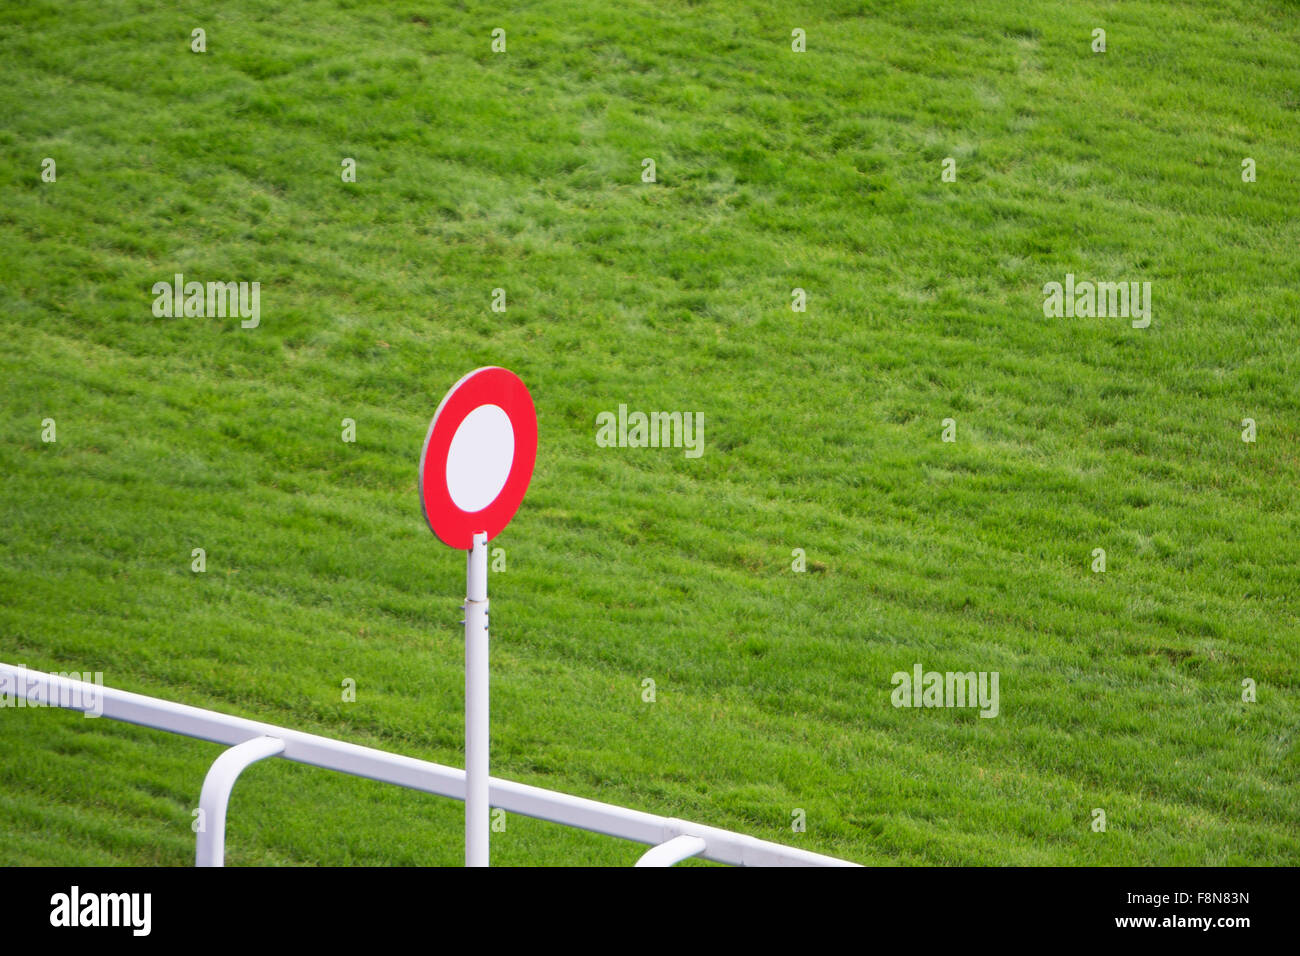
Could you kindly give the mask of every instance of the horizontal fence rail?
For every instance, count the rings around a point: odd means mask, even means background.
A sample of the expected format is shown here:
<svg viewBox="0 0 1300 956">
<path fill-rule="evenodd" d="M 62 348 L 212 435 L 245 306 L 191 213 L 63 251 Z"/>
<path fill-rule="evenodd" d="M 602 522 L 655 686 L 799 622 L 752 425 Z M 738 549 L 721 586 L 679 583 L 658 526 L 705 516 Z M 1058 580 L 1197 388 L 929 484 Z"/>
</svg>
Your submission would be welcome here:
<svg viewBox="0 0 1300 956">
<path fill-rule="evenodd" d="M 275 757 L 455 799 L 465 800 L 465 771 L 459 769 L 273 725 L 6 664 L 0 662 L 0 688 L 39 706 L 57 706 L 239 748 L 237 753 L 227 750 L 213 765 L 204 784 L 200 808 L 205 810 L 204 831 L 198 834 L 197 860 L 200 865 L 223 865 L 225 806 L 238 773 L 255 760 Z M 850 862 L 729 831 L 634 810 L 493 777 L 489 783 L 490 805 L 511 812 L 660 848 L 643 855 L 643 866 L 669 865 L 691 855 L 726 864 L 750 866 L 856 866 Z"/>
</svg>

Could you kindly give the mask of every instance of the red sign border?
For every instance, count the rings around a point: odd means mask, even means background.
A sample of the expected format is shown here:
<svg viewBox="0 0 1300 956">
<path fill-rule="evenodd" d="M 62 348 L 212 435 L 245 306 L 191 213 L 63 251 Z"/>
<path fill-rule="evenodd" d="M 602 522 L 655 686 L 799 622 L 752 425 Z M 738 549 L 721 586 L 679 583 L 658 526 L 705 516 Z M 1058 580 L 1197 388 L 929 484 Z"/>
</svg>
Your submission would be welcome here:
<svg viewBox="0 0 1300 956">
<path fill-rule="evenodd" d="M 486 532 L 489 541 L 506 527 L 517 511 L 529 486 L 536 460 L 538 431 L 535 407 L 527 388 L 517 375 L 501 366 L 487 366 L 470 372 L 453 385 L 440 403 L 430 424 L 421 455 L 419 469 L 419 487 L 422 511 L 431 531 L 445 544 L 456 549 L 471 550 L 475 532 Z M 514 432 L 514 456 L 506 482 L 494 500 L 479 511 L 465 512 L 453 503 L 446 481 L 446 465 L 451 443 L 460 425 L 471 412 L 482 405 L 497 405 L 507 414 Z"/>
</svg>

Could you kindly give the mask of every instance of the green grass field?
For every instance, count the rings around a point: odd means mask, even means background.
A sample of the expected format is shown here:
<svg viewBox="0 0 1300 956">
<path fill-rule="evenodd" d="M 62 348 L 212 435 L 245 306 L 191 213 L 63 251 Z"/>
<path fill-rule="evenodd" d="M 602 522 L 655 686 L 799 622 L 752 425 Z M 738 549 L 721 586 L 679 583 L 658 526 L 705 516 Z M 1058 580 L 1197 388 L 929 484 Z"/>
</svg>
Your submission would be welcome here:
<svg viewBox="0 0 1300 956">
<path fill-rule="evenodd" d="M 1300 864 L 1300 402 L 1298 173 L 1300 6 L 1280 0 L 1146 3 L 914 0 L 874 3 L 487 3 L 230 2 L 177 12 L 158 3 L 99 1 L 9 4 L 0 13 L 0 309 L 1 351 L 0 660 L 44 670 L 102 671 L 105 684 L 462 766 L 464 556 L 438 544 L 421 518 L 415 472 L 428 421 L 447 387 L 480 364 L 511 367 L 531 388 L 541 424 L 537 469 L 492 582 L 493 774 L 874 864 Z M 57 710 L 0 710 L 0 864 L 190 864 L 192 812 L 215 745 Z M 229 864 L 459 864 L 464 850 L 460 803 L 273 760 L 246 772 L 231 802 Z M 494 864 L 631 864 L 642 847 L 512 815 L 493 841 Z M 892 673 L 925 669 L 1000 673 L 1000 713 L 892 707 Z M 595 416 L 619 407 L 702 413 L 705 451 L 597 447 Z M 199 281 L 260 281 L 262 318 L 155 318 L 151 286 L 178 273 Z M 1043 317 L 1043 285 L 1065 278 L 1152 282 L 1152 319 Z"/>
</svg>

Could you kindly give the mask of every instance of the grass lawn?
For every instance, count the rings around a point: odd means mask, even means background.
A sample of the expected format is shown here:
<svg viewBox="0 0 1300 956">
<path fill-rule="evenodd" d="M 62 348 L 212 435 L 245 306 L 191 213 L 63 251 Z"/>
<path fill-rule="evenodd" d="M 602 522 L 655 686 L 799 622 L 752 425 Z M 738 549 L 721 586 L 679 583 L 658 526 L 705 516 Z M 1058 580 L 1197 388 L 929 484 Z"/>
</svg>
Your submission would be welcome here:
<svg viewBox="0 0 1300 956">
<path fill-rule="evenodd" d="M 477 365 L 506 365 L 530 386 L 541 426 L 536 472 L 491 581 L 493 774 L 873 864 L 1300 864 L 1300 266 L 1300 17 L 1282 0 L 1153 3 L 914 0 L 809 5 L 551 0 L 521 5 L 238 0 L 180 12 L 160 4 L 97 0 L 11 4 L 0 10 L 0 660 L 44 670 L 102 671 L 104 684 L 462 766 L 464 556 L 439 545 L 423 523 L 415 483 L 421 441 L 445 389 Z M 0 709 L 0 864 L 190 864 L 192 809 L 217 746 L 62 711 Z M 463 853 L 460 803 L 271 760 L 246 772 L 231 802 L 228 864 L 459 864 Z M 631 864 L 641 847 L 511 815 L 492 847 L 498 864 Z M 892 707 L 892 674 L 925 670 L 1000 673 L 1000 712 Z M 260 319 L 154 316 L 152 286 L 179 273 L 194 281 L 260 281 Z M 1150 327 L 1119 317 L 1045 318 L 1043 286 L 1084 279 L 1151 282 Z M 704 450 L 597 447 L 596 418 L 619 407 L 702 414 Z"/>
</svg>

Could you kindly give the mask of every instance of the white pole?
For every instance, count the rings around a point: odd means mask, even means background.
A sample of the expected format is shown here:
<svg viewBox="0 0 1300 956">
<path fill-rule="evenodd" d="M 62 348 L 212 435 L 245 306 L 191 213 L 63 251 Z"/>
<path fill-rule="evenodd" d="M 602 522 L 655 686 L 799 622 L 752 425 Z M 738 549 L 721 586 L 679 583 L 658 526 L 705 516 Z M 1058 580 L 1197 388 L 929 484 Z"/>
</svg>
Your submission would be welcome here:
<svg viewBox="0 0 1300 956">
<path fill-rule="evenodd" d="M 59 707 L 232 747 L 260 737 L 276 737 L 285 743 L 280 759 L 460 800 L 466 793 L 464 770 L 354 744 L 88 682 L 71 680 L 0 662 L 0 708 L 16 699 L 33 701 L 32 706 Z M 802 865 L 807 866 L 858 866 L 845 861 L 731 832 L 497 778 L 491 780 L 491 801 L 503 811 L 657 847 L 681 834 L 701 837 L 707 844 L 699 856 L 720 863 L 750 866 Z"/>
<path fill-rule="evenodd" d="M 283 753 L 286 744 L 280 737 L 260 736 L 247 740 L 224 751 L 212 764 L 203 783 L 199 804 L 201 824 L 197 832 L 196 847 L 196 867 L 224 867 L 224 856 L 227 810 L 232 789 L 239 775 L 254 762 Z"/>
<path fill-rule="evenodd" d="M 634 867 L 669 867 L 688 858 L 701 854 L 707 849 L 707 842 L 700 837 L 682 834 L 652 848 L 643 854 L 636 863 Z"/>
<path fill-rule="evenodd" d="M 466 786 L 465 809 L 466 833 L 466 867 L 485 867 L 489 865 L 489 649 L 487 575 L 487 536 L 484 531 L 473 534 L 473 548 L 468 552 L 467 573 L 467 595 L 465 607 L 466 713 Z"/>
</svg>

